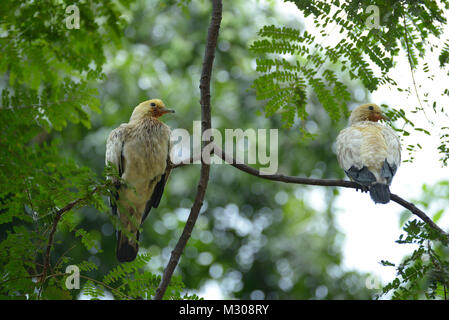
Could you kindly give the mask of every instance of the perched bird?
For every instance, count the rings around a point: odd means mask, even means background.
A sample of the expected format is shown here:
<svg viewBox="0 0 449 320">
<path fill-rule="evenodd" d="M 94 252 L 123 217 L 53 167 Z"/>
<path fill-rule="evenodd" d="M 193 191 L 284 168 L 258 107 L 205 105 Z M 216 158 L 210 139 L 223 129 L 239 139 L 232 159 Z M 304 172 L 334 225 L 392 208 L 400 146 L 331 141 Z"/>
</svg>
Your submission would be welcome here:
<svg viewBox="0 0 449 320">
<path fill-rule="evenodd" d="M 107 165 L 112 164 L 117 168 L 119 175 L 125 183 L 120 184 L 120 181 L 114 181 L 118 190 L 114 197 L 109 200 L 113 214 L 118 215 L 121 227 L 117 232 L 117 248 L 116 252 L 117 258 L 121 263 L 135 260 L 138 251 L 139 229 L 152 208 L 157 208 L 161 199 L 165 184 L 169 175 L 169 166 L 170 128 L 158 119 L 166 113 L 173 113 L 176 111 L 166 108 L 161 100 L 153 99 L 141 103 L 135 108 L 128 123 L 122 124 L 111 132 L 107 140 L 105 161 Z M 123 233 L 124 228 L 132 237 Z"/>
<path fill-rule="evenodd" d="M 380 120 L 389 120 L 382 112 L 379 106 L 372 104 L 364 104 L 353 110 L 349 120 L 349 126 L 341 131 L 337 137 L 336 146 L 336 150 L 338 162 L 350 179 L 360 184 L 362 191 L 369 191 L 372 200 L 376 203 L 388 203 L 390 200 L 390 192 L 389 187 L 401 161 L 401 149 L 400 142 L 398 137 L 393 129 L 378 122 Z"/>
</svg>

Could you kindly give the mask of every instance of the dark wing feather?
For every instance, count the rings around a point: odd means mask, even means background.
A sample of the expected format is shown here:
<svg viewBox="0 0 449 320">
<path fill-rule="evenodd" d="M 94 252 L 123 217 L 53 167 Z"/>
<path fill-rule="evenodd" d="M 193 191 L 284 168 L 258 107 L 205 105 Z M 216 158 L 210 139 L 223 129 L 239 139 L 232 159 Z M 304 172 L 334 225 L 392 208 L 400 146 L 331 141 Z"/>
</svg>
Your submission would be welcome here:
<svg viewBox="0 0 449 320">
<path fill-rule="evenodd" d="M 115 187 L 115 191 L 116 190 L 113 194 L 113 199 L 109 198 L 109 201 L 111 209 L 113 215 L 117 215 L 117 202 L 119 198 L 119 194 L 118 191 L 121 187 L 121 184 L 118 180 L 114 183 Z M 122 176 L 124 171 L 123 166 L 124 162 L 123 149 L 124 143 L 123 141 L 122 145 L 119 163 L 118 166 L 118 173 L 121 178 Z"/>
<path fill-rule="evenodd" d="M 108 138 L 106 148 L 106 164 L 110 163 L 116 166 L 119 175 L 121 178 L 125 170 L 125 161 L 123 152 L 125 143 L 124 125 L 121 126 L 113 130 Z M 119 197 L 118 190 L 120 189 L 121 185 L 119 181 L 115 181 L 114 185 L 116 190 L 113 194 L 113 197 L 109 197 L 109 202 L 113 215 L 117 215 L 117 201 Z"/>
<path fill-rule="evenodd" d="M 354 181 L 360 184 L 360 185 L 368 187 L 372 185 L 376 180 L 376 179 L 373 173 L 369 171 L 367 167 L 364 166 L 360 169 L 357 168 L 353 166 L 348 170 L 345 170 L 345 173 Z"/>
<path fill-rule="evenodd" d="M 145 210 L 144 213 L 141 223 L 143 223 L 148 215 L 152 207 L 153 208 L 157 208 L 159 204 L 162 197 L 163 192 L 170 173 L 171 169 L 167 169 L 163 175 L 162 175 L 160 180 L 156 185 L 150 199 L 146 204 Z M 167 164 L 167 168 L 169 167 Z"/>
<path fill-rule="evenodd" d="M 386 158 L 385 160 L 381 170 L 381 176 L 387 180 L 387 184 L 390 185 L 391 185 L 392 180 L 397 170 L 397 166 L 395 164 L 391 165 L 388 162 Z"/>
</svg>

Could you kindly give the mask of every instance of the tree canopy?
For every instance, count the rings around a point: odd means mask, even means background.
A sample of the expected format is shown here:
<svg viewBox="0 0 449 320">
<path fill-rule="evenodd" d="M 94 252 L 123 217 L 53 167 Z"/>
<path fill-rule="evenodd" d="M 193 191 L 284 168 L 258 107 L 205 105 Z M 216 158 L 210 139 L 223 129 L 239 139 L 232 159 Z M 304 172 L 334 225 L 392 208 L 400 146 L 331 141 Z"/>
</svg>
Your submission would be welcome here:
<svg viewBox="0 0 449 320">
<path fill-rule="evenodd" d="M 449 155 L 449 125 L 442 123 L 435 137 L 428 128 L 415 125 L 410 115 L 422 114 L 430 128 L 436 126 L 427 115 L 448 119 L 445 104 L 449 89 L 422 91 L 417 72 L 432 80 L 436 71 L 448 72 L 449 42 L 445 37 L 449 1 L 362 1 L 290 1 L 303 16 L 313 20 L 313 26 L 283 15 L 276 9 L 281 0 L 263 2 L 236 0 L 219 1 L 175 0 L 166 1 L 124 0 L 111 1 L 93 0 L 74 4 L 67 0 L 37 1 L 4 0 L 0 9 L 0 126 L 0 299 L 76 299 L 80 298 L 153 299 L 171 255 L 196 204 L 198 217 L 194 219 L 190 236 L 168 287 L 163 299 L 199 299 L 206 290 L 218 287 L 222 298 L 261 299 L 371 299 L 388 296 L 397 299 L 446 299 L 449 282 L 449 256 L 447 232 L 438 226 L 445 211 L 449 195 L 448 180 L 423 188 L 422 199 L 395 199 L 405 208 L 401 218 L 404 232 L 396 242 L 413 245 L 416 250 L 399 264 L 382 259 L 383 266 L 397 270 L 397 278 L 380 289 L 366 286 L 369 274 L 343 268 L 343 233 L 336 224 L 336 204 L 340 187 L 355 188 L 351 182 L 342 182 L 345 173 L 339 167 L 333 151 L 336 134 L 346 126 L 350 110 L 382 86 L 393 88 L 400 94 L 417 99 L 414 106 L 382 105 L 401 138 L 416 135 L 415 141 L 402 147 L 410 154 L 406 161 L 413 161 L 413 153 L 420 150 L 419 134 L 431 135 L 437 140 L 441 166 L 447 166 Z M 193 132 L 194 121 L 203 120 L 208 103 L 204 85 L 210 86 L 210 126 L 222 132 L 228 128 L 279 129 L 279 175 L 259 177 L 260 163 L 241 166 L 212 164 L 206 176 L 204 163 L 200 175 L 208 182 L 199 198 L 200 165 L 184 165 L 174 168 L 159 206 L 142 226 L 140 255 L 134 262 L 119 264 L 114 256 L 116 217 L 112 216 L 106 199 L 115 189 L 106 177 L 117 173 L 104 164 L 105 142 L 110 131 L 128 120 L 135 105 L 150 98 L 160 98 L 177 113 L 165 122 L 173 129 L 180 128 Z M 391 72 L 404 56 L 410 69 L 411 86 L 401 87 Z M 72 279 L 66 267 L 75 265 L 79 268 L 80 287 L 67 285 Z M 315 189 L 309 184 L 322 185 L 325 201 L 317 206 L 311 195 Z M 212 46 L 209 33 L 216 21 L 217 44 Z M 209 52 L 211 78 L 204 80 L 204 70 Z M 425 58 L 436 51 L 435 62 Z M 325 182 L 313 184 L 310 178 Z M 218 11 L 221 19 L 213 20 Z"/>
</svg>

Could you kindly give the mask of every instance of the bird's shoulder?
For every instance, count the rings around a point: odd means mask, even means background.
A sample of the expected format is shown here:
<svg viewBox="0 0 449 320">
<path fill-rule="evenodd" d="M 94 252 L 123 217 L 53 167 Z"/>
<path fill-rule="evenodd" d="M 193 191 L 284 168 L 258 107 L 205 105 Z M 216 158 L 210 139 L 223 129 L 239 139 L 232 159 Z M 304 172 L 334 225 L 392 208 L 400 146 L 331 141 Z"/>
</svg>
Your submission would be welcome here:
<svg viewBox="0 0 449 320">
<path fill-rule="evenodd" d="M 346 170 L 353 166 L 361 167 L 360 156 L 361 132 L 352 126 L 342 129 L 337 137 L 336 144 L 336 153 L 338 161 L 341 167 Z"/>
<path fill-rule="evenodd" d="M 124 139 L 127 135 L 129 130 L 128 129 L 128 123 L 123 123 L 118 127 L 112 130 L 109 135 L 107 139 L 108 142 L 112 142 L 116 140 L 120 140 Z"/>
<path fill-rule="evenodd" d="M 395 130 L 392 128 L 388 126 L 383 126 L 382 131 L 382 133 L 386 138 L 399 141 L 399 137 Z"/>
<path fill-rule="evenodd" d="M 384 127 L 382 131 L 382 134 L 385 140 L 387 148 L 388 155 L 387 159 L 389 164 L 394 165 L 398 168 L 401 162 L 401 146 L 400 139 L 396 132 L 390 127 Z"/>
<path fill-rule="evenodd" d="M 107 164 L 111 163 L 117 166 L 117 167 L 120 174 L 122 170 L 122 158 L 121 160 L 123 145 L 126 138 L 126 124 L 123 124 L 118 127 L 112 130 L 109 135 L 107 139 L 106 146 L 105 159 L 105 163 Z"/>
<path fill-rule="evenodd" d="M 346 144 L 350 141 L 356 140 L 362 136 L 364 127 L 362 126 L 351 125 L 341 130 L 337 137 L 337 144 Z"/>
</svg>

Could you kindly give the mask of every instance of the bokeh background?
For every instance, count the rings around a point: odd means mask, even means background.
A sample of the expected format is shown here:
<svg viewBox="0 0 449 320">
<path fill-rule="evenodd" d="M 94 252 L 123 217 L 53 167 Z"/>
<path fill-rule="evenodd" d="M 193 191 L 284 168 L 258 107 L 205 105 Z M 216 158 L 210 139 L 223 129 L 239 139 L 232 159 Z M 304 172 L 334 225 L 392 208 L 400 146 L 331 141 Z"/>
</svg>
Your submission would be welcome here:
<svg viewBox="0 0 449 320">
<path fill-rule="evenodd" d="M 266 181 L 247 175 L 227 165 L 213 165 L 203 209 L 176 272 L 189 290 L 206 299 L 370 299 L 380 292 L 380 284 L 394 278 L 394 271 L 379 265 L 381 259 L 399 261 L 411 249 L 394 243 L 401 232 L 400 226 L 409 216 L 394 204 L 376 206 L 365 196 L 352 190 L 284 184 Z M 71 124 L 61 132 L 53 132 L 51 138 L 62 139 L 61 152 L 101 174 L 104 168 L 105 141 L 110 131 L 128 120 L 135 105 L 144 100 L 157 97 L 176 110 L 176 114 L 165 117 L 164 121 L 172 128 L 183 128 L 192 133 L 193 121 L 200 120 L 199 83 L 206 34 L 211 10 L 209 1 L 193 1 L 185 7 L 164 5 L 162 1 L 139 0 L 123 13 L 128 22 L 123 46 L 119 51 L 111 47 L 107 53 L 106 78 L 99 85 L 102 114 L 91 114 L 92 128 Z M 346 126 L 346 118 L 333 123 L 313 95 L 308 102 L 309 120 L 305 123 L 296 123 L 289 129 L 283 128 L 280 114 L 267 119 L 263 113 L 263 101 L 256 100 L 252 82 L 257 77 L 255 57 L 248 49 L 262 26 L 272 24 L 303 28 L 311 26 L 295 7 L 281 1 L 226 0 L 212 80 L 212 126 L 223 132 L 225 128 L 279 129 L 279 172 L 284 174 L 327 179 L 345 178 L 335 158 L 334 141 L 339 131 Z M 155 273 L 161 273 L 180 235 L 194 198 L 199 175 L 199 165 L 187 165 L 172 172 L 159 209 L 153 210 L 143 227 L 141 249 L 153 255 L 148 268 Z M 117 264 L 115 256 L 115 233 L 106 213 L 86 208 L 77 215 L 83 229 L 97 231 L 100 251 L 93 249 L 88 253 L 81 245 L 71 249 L 73 263 L 87 259 L 99 265 L 99 270 L 91 273 L 88 277 L 99 278 Z M 398 173 L 393 190 L 407 199 L 424 197 L 422 185 L 449 179 L 447 171 L 419 176 L 413 164 L 407 163 Z M 349 108 L 367 101 L 391 104 L 399 102 L 400 98 L 380 92 L 371 97 L 357 82 L 342 78 L 353 94 Z M 59 232 L 56 240 L 66 243 L 74 241 L 72 233 Z M 317 136 L 312 140 L 302 135 L 298 128 L 303 125 Z M 438 159 L 431 158 L 432 163 L 425 168 L 441 168 Z M 55 245 L 55 255 L 63 254 L 63 246 Z"/>
</svg>

